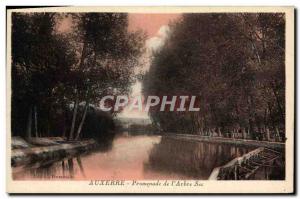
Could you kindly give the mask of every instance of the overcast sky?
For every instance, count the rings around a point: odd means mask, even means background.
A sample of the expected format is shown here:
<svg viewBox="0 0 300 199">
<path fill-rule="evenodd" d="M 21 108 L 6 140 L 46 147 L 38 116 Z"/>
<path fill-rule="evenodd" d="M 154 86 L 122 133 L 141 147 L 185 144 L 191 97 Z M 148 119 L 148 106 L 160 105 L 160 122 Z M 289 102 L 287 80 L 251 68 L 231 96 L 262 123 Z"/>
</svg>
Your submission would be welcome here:
<svg viewBox="0 0 300 199">
<path fill-rule="evenodd" d="M 164 43 L 164 42 L 167 37 L 169 32 L 169 28 L 168 24 L 172 21 L 176 20 L 181 16 L 178 14 L 129 14 L 129 31 L 135 31 L 140 29 L 144 31 L 147 35 L 146 46 L 147 49 L 143 57 L 145 60 L 144 64 L 142 67 L 142 71 L 147 71 L 149 68 L 151 60 L 151 53 L 156 50 L 160 48 Z M 122 117 L 137 118 L 135 117 L 144 118 L 148 118 L 147 112 L 135 110 L 129 111 L 127 106 L 122 113 L 117 116 Z M 143 95 L 141 93 L 142 86 L 140 82 L 133 84 L 131 97 Z"/>
</svg>

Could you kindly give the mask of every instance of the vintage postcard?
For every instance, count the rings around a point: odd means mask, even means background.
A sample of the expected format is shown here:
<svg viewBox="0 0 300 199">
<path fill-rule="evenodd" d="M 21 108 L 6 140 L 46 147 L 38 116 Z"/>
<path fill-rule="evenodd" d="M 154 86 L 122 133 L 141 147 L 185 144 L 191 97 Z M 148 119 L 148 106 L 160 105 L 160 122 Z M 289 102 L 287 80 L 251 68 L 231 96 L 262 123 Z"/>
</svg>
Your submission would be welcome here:
<svg viewBox="0 0 300 199">
<path fill-rule="evenodd" d="M 7 7 L 7 192 L 14 193 L 183 193 L 294 193 L 294 7 L 77 7 L 15 8 Z"/>
</svg>

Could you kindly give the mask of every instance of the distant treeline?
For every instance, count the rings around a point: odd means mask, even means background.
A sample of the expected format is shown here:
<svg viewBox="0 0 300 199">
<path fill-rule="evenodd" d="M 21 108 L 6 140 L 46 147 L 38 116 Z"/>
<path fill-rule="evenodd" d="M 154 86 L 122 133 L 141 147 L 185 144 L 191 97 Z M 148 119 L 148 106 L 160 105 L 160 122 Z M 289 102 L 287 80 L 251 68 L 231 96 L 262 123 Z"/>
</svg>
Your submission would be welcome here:
<svg viewBox="0 0 300 199">
<path fill-rule="evenodd" d="M 154 125 L 150 124 L 143 125 L 139 124 L 133 124 L 129 126 L 127 130 L 129 134 L 133 135 L 146 134 L 146 135 L 157 134 L 159 133 L 159 131 Z"/>
<path fill-rule="evenodd" d="M 154 60 L 144 80 L 143 89 L 145 96 L 154 95 L 160 96 L 165 95 L 196 95 L 200 102 L 200 112 L 161 112 L 150 109 L 150 115 L 153 122 L 162 130 L 168 132 L 188 133 L 206 135 L 233 136 L 239 133 L 244 137 L 255 139 L 269 139 L 273 137 L 278 140 L 283 140 L 285 125 L 285 15 L 281 13 L 246 13 L 214 14 L 207 13 L 203 14 L 184 14 L 181 19 L 170 26 L 170 34 L 163 47 L 154 53 Z"/>
</svg>

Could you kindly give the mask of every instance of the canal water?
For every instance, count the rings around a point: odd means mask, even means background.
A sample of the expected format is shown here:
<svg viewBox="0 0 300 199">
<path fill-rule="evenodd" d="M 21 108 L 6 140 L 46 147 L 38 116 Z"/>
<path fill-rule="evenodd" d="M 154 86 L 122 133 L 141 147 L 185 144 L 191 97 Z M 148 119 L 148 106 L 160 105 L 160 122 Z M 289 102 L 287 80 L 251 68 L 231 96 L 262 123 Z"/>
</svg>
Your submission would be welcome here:
<svg viewBox="0 0 300 199">
<path fill-rule="evenodd" d="M 38 180 L 42 179 L 53 180 L 88 180 L 92 179 L 103 180 L 109 179 L 110 180 L 140 180 L 163 179 L 183 179 L 181 180 L 196 179 L 203 180 L 207 179 L 214 168 L 225 164 L 234 158 L 243 155 L 252 149 L 236 147 L 231 145 L 204 143 L 193 141 L 186 141 L 170 137 L 152 136 L 122 136 L 115 139 L 110 150 L 94 152 L 75 158 L 58 162 L 38 168 L 25 169 L 17 171 L 13 171 L 13 179 L 18 180 Z"/>
</svg>

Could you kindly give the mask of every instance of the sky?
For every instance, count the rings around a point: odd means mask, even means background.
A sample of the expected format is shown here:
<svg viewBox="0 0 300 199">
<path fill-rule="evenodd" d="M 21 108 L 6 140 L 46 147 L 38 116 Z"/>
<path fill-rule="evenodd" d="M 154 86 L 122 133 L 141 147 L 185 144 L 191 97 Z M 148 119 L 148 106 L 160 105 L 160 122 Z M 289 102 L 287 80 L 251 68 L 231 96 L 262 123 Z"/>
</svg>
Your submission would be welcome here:
<svg viewBox="0 0 300 199">
<path fill-rule="evenodd" d="M 146 44 L 147 50 L 151 53 L 152 50 L 155 50 L 162 46 L 164 41 L 168 34 L 169 28 L 168 24 L 179 19 L 180 15 L 181 14 L 129 14 L 129 31 L 134 31 L 141 30 L 146 33 L 147 37 Z"/>
<path fill-rule="evenodd" d="M 141 29 L 147 33 L 148 37 L 149 38 L 157 36 L 157 34 L 160 28 L 165 25 L 168 25 L 169 22 L 175 20 L 179 18 L 180 14 L 138 14 L 130 13 L 129 16 L 129 31 L 135 31 Z"/>
<path fill-rule="evenodd" d="M 141 65 L 142 71 L 147 71 L 149 68 L 151 60 L 151 56 L 152 52 L 158 49 L 163 46 L 165 40 L 168 36 L 169 32 L 169 27 L 168 25 L 170 22 L 178 20 L 180 18 L 180 14 L 137 14 L 131 13 L 133 14 L 129 14 L 129 24 L 128 31 L 134 31 L 141 30 L 146 33 L 147 37 L 146 44 L 145 42 L 146 47 L 146 51 L 144 55 L 143 54 L 143 59 L 145 59 L 143 67 Z M 149 118 L 147 112 L 135 110 L 129 111 L 129 107 L 125 107 L 122 113 L 117 116 L 121 117 L 136 118 L 136 117 L 141 118 Z M 136 82 L 132 87 L 131 97 L 142 95 L 141 91 L 142 87 L 141 82 Z"/>
</svg>

